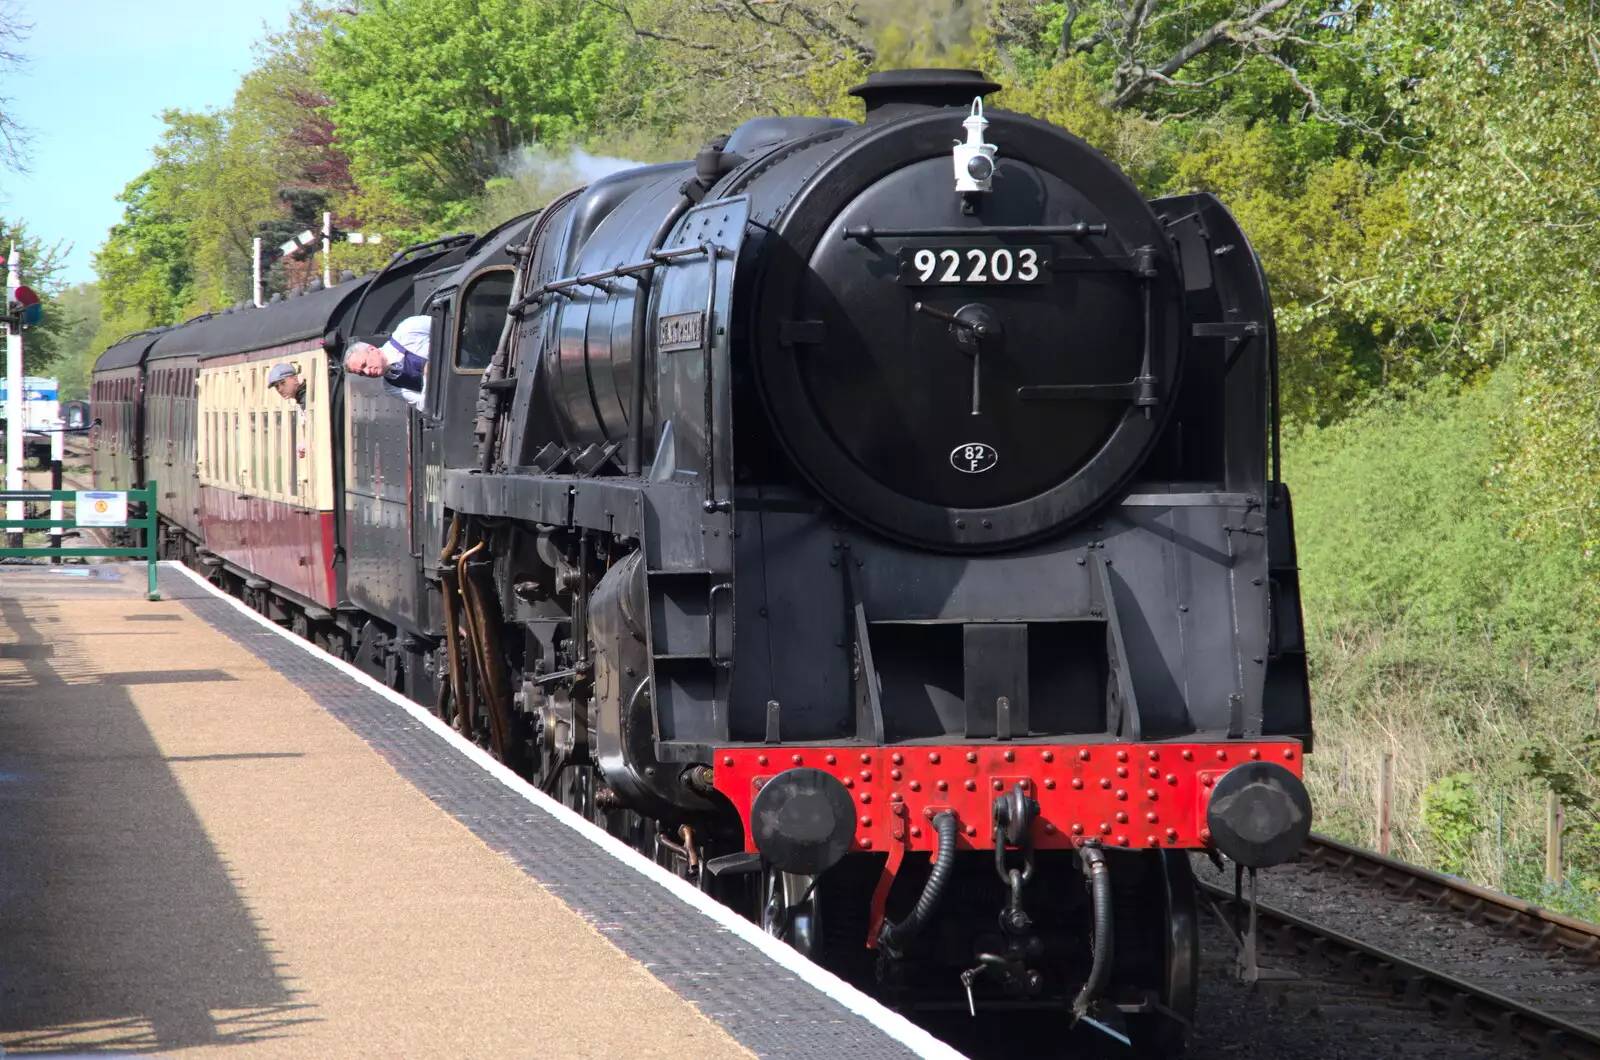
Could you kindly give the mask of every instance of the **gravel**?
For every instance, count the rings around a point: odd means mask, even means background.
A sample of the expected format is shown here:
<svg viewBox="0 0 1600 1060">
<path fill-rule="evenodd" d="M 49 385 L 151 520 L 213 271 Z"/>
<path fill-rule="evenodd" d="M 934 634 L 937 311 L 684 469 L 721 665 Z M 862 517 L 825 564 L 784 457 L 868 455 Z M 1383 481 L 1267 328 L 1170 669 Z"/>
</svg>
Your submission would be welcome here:
<svg viewBox="0 0 1600 1060">
<path fill-rule="evenodd" d="M 1504 1060 L 1508 1052 L 1474 1029 L 1448 1027 L 1424 1009 L 1409 1006 L 1377 987 L 1341 982 L 1328 966 L 1297 953 L 1266 946 L 1258 952 L 1262 968 L 1300 978 L 1249 985 L 1239 980 L 1234 970 L 1235 952 L 1232 942 L 1208 914 L 1202 920 L 1202 989 L 1194 1043 L 1187 1055 L 1194 1060 L 1217 1060 L 1247 1056 L 1254 1060 L 1300 1060 L 1311 1057 L 1341 1060 L 1399 1057 Z"/>
<path fill-rule="evenodd" d="M 1458 913 L 1435 909 L 1419 900 L 1399 898 L 1318 866 L 1293 864 L 1262 871 L 1258 877 L 1258 897 L 1264 902 L 1320 924 L 1600 1033 L 1600 964 L 1567 957 L 1481 922 L 1471 922 Z M 1232 874 L 1218 874 L 1208 861 L 1194 860 L 1197 875 L 1225 886 L 1232 886 Z"/>
<path fill-rule="evenodd" d="M 1207 912 L 1201 918 L 1202 965 L 1200 1003 L 1189 1060 L 1374 1060 L 1397 1057 L 1444 1060 L 1502 1060 L 1519 1052 L 1495 1045 L 1489 1036 L 1475 1029 L 1449 1026 L 1422 1007 L 1410 1006 L 1381 988 L 1342 981 L 1330 966 L 1299 953 L 1264 945 L 1259 954 L 1262 967 L 1298 977 L 1249 985 L 1237 979 L 1234 948 L 1226 934 Z M 1127 1052 L 1093 1030 L 1066 1031 L 1063 1021 L 1013 1016 L 1009 1035 L 1004 1025 L 982 1020 L 944 1018 L 928 1028 L 976 1060 L 1009 1058 L 1126 1060 Z"/>
</svg>

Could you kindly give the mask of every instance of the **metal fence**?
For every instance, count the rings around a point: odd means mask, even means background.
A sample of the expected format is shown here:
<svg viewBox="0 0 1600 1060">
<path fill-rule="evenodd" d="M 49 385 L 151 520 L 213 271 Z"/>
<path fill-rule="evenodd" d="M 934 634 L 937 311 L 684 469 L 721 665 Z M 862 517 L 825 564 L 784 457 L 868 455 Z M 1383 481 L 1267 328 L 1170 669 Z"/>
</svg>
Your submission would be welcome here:
<svg viewBox="0 0 1600 1060">
<path fill-rule="evenodd" d="M 158 483 L 149 479 L 143 489 L 120 491 L 29 490 L 0 491 L 0 502 L 57 502 L 74 506 L 72 518 L 46 518 L 0 519 L 0 525 L 8 534 L 31 530 L 102 528 L 116 527 L 143 531 L 143 545 L 139 547 L 96 546 L 61 550 L 59 534 L 49 547 L 0 547 L 0 557 L 61 557 L 65 555 L 136 558 L 146 561 L 148 576 L 147 599 L 160 600 L 157 583 L 158 556 L 157 513 Z M 144 517 L 108 522 L 91 515 L 86 523 L 78 506 L 86 503 L 101 506 L 108 512 L 119 502 L 129 508 L 141 502 L 144 506 Z"/>
</svg>

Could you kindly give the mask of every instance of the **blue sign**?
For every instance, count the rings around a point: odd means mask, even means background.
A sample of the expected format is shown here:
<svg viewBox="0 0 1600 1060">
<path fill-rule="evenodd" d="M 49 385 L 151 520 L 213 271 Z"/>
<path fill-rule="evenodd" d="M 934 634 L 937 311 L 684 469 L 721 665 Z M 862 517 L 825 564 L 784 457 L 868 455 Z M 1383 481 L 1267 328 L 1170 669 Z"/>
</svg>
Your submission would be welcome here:
<svg viewBox="0 0 1600 1060">
<path fill-rule="evenodd" d="M 28 377 L 24 378 L 24 401 L 57 401 L 59 392 L 58 382 L 55 378 Z M 4 400 L 9 393 L 8 382 L 0 376 L 0 400 Z"/>
</svg>

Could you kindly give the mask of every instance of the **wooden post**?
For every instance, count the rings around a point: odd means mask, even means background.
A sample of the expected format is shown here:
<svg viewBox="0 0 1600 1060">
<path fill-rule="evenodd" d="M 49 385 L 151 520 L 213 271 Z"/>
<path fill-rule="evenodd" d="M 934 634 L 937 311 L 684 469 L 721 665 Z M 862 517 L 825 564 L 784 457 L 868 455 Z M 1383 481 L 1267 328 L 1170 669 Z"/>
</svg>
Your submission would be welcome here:
<svg viewBox="0 0 1600 1060">
<path fill-rule="evenodd" d="M 1376 839 L 1375 846 L 1379 853 L 1387 855 L 1391 852 L 1391 831 L 1393 800 L 1393 754 L 1385 751 L 1380 760 L 1377 799 Z"/>
<path fill-rule="evenodd" d="M 1505 890 L 1505 867 L 1504 825 L 1505 793 L 1503 789 L 1497 791 L 1496 798 L 1496 885 L 1498 889 Z"/>
<path fill-rule="evenodd" d="M 1553 885 L 1558 885 L 1562 882 L 1563 870 L 1563 854 L 1564 808 L 1559 797 L 1553 790 L 1547 793 L 1547 816 L 1546 861 L 1545 871 L 1547 882 Z"/>
</svg>

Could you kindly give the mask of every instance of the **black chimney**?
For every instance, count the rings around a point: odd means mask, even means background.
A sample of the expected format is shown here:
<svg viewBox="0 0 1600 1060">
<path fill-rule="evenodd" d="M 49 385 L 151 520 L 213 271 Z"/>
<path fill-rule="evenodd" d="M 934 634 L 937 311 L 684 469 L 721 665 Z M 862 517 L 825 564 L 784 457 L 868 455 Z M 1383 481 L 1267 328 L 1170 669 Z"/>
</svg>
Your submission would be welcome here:
<svg viewBox="0 0 1600 1060">
<path fill-rule="evenodd" d="M 1000 90 L 1002 86 L 989 80 L 981 71 L 952 69 L 899 69 L 870 74 L 866 82 L 849 90 L 849 94 L 863 99 L 866 107 L 866 120 L 870 123 L 885 120 L 918 110 L 951 107 L 970 107 L 973 99 Z"/>
</svg>

